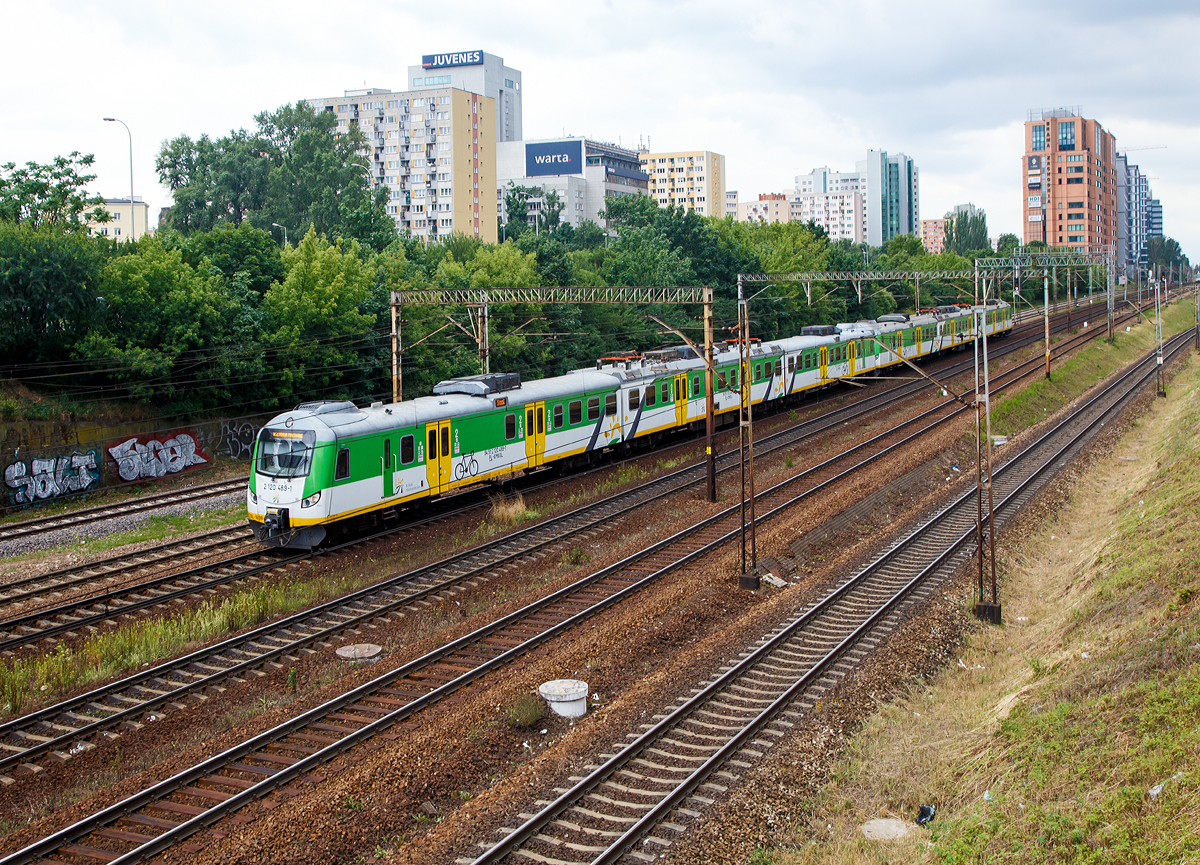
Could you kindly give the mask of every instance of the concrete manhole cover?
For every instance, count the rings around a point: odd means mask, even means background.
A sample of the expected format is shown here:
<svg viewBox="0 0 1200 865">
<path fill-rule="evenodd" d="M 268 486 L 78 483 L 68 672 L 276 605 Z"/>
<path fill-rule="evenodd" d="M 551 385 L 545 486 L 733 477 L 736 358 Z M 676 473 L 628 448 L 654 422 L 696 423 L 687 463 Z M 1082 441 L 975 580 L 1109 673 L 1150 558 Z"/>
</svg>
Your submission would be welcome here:
<svg viewBox="0 0 1200 865">
<path fill-rule="evenodd" d="M 883 818 L 867 821 L 862 827 L 862 832 L 868 840 L 883 841 L 893 840 L 905 837 L 914 827 L 904 821 L 894 818 Z"/>
<path fill-rule="evenodd" d="M 380 646 L 366 643 L 343 646 L 336 649 L 337 656 L 344 660 L 354 662 L 374 662 L 380 657 L 382 650 Z"/>
</svg>

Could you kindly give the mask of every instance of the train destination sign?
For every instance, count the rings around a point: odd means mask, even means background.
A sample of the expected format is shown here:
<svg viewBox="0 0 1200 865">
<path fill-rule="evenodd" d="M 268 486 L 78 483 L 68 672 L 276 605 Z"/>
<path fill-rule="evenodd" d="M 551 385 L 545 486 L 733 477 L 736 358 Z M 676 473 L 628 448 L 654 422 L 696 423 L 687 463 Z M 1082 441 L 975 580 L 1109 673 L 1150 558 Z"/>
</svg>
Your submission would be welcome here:
<svg viewBox="0 0 1200 865">
<path fill-rule="evenodd" d="M 427 69 L 434 69 L 473 65 L 480 65 L 484 63 L 483 54 L 481 50 L 470 51 L 454 53 L 422 55 L 422 66 Z"/>
</svg>

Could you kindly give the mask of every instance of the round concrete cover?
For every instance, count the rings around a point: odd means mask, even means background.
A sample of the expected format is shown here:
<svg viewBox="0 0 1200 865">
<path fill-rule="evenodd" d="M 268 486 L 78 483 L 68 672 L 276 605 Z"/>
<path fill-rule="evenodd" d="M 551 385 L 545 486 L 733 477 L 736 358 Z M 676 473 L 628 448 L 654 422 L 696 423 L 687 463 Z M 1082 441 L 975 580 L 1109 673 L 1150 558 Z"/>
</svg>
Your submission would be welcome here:
<svg viewBox="0 0 1200 865">
<path fill-rule="evenodd" d="M 892 840 L 904 837 L 910 832 L 910 826 L 905 822 L 895 818 L 882 818 L 868 821 L 862 827 L 862 832 L 867 839 L 879 841 Z"/>
<path fill-rule="evenodd" d="M 380 646 L 367 643 L 343 646 L 336 649 L 336 653 L 340 658 L 350 661 L 375 661 L 381 654 L 382 650 Z"/>
<path fill-rule="evenodd" d="M 567 702 L 585 699 L 588 691 L 588 684 L 578 680 L 566 679 L 548 681 L 540 686 L 539 692 L 542 697 L 549 702 Z"/>
</svg>

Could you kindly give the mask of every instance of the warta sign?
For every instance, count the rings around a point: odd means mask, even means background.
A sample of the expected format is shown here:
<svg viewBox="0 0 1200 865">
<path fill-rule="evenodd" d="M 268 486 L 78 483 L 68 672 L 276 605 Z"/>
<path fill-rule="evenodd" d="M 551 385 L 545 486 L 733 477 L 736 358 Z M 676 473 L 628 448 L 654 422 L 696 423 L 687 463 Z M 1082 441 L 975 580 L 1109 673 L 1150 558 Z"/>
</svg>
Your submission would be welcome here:
<svg viewBox="0 0 1200 865">
<path fill-rule="evenodd" d="M 579 174 L 583 173 L 582 141 L 577 139 L 570 141 L 562 141 L 526 144 L 526 176 L 530 177 L 539 176 Z"/>
<path fill-rule="evenodd" d="M 483 54 L 481 50 L 444 54 L 422 55 L 422 66 L 426 69 L 436 69 L 472 65 L 480 65 L 484 63 Z"/>
</svg>

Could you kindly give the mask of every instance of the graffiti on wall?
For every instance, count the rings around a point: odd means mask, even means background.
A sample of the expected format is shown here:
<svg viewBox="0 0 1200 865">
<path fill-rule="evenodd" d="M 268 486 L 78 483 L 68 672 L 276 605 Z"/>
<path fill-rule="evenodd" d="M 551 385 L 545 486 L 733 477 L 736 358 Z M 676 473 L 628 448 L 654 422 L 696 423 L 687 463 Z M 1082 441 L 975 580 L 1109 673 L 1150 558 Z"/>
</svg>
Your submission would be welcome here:
<svg viewBox="0 0 1200 865">
<path fill-rule="evenodd" d="M 106 449 L 116 465 L 116 473 L 122 481 L 129 481 L 150 478 L 161 478 L 170 473 L 177 473 L 191 466 L 209 462 L 207 456 L 198 449 L 196 438 L 188 432 L 178 432 L 163 441 L 155 439 L 141 441 L 141 437 L 133 437 Z"/>
<path fill-rule="evenodd" d="M 235 459 L 249 459 L 252 455 L 253 447 L 258 429 L 256 425 L 246 421 L 228 420 L 221 423 L 219 451 Z"/>
<path fill-rule="evenodd" d="M 77 451 L 66 455 L 15 461 L 7 466 L 4 473 L 5 484 L 14 492 L 10 495 L 14 505 L 26 504 L 88 489 L 97 483 L 101 476 L 97 452 L 93 450 L 81 453 Z"/>
</svg>

